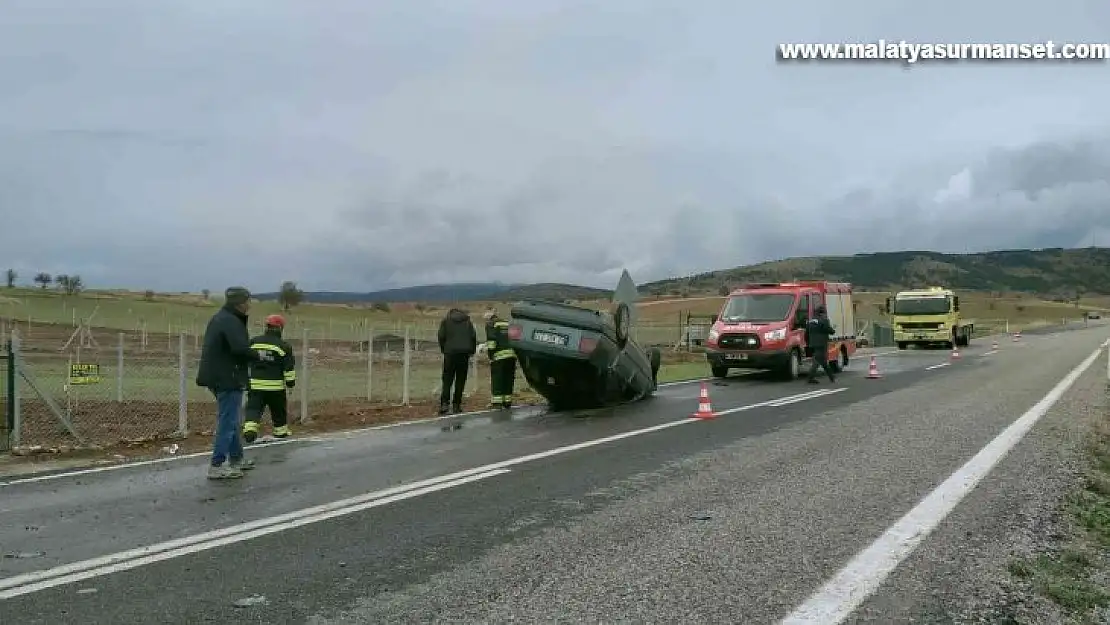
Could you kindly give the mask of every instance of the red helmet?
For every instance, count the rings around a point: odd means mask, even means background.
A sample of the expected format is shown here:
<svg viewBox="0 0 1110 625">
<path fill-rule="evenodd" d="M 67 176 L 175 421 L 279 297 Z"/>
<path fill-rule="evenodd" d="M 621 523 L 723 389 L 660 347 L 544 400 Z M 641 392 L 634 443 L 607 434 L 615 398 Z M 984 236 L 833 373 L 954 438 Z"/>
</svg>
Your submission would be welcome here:
<svg viewBox="0 0 1110 625">
<path fill-rule="evenodd" d="M 272 314 L 265 318 L 265 325 L 270 327 L 283 328 L 285 323 L 284 318 L 280 315 L 276 314 Z"/>
</svg>

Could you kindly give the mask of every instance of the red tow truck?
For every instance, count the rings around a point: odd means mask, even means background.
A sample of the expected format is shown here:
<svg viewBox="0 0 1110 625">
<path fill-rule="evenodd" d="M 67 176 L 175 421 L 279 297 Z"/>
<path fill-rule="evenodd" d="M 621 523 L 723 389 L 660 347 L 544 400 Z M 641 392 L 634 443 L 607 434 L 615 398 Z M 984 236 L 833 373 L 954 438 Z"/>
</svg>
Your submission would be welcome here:
<svg viewBox="0 0 1110 625">
<path fill-rule="evenodd" d="M 846 283 L 821 281 L 797 281 L 784 283 L 752 283 L 732 291 L 713 321 L 705 342 L 707 359 L 714 377 L 725 378 L 731 369 L 769 369 L 788 379 L 797 379 L 804 361 L 808 361 L 805 342 L 805 327 L 817 306 L 824 305 L 836 333 L 829 341 L 828 359 L 833 371 L 840 371 L 847 366 L 857 347 L 851 284 Z"/>
</svg>

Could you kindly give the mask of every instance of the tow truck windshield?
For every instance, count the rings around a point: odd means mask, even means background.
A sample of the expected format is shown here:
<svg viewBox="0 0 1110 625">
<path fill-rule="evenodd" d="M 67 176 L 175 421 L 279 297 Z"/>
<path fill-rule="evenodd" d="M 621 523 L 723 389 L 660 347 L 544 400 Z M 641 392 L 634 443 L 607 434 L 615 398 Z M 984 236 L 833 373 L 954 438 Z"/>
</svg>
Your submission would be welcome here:
<svg viewBox="0 0 1110 625">
<path fill-rule="evenodd" d="M 722 321 L 726 323 L 749 322 L 768 322 L 786 320 L 795 299 L 795 294 L 789 293 L 773 293 L 771 294 L 743 294 L 730 297 L 721 317 Z"/>
<path fill-rule="evenodd" d="M 931 298 L 899 298 L 894 300 L 892 313 L 896 315 L 931 315 L 946 314 L 950 311 L 951 301 L 949 297 L 935 297 Z"/>
</svg>

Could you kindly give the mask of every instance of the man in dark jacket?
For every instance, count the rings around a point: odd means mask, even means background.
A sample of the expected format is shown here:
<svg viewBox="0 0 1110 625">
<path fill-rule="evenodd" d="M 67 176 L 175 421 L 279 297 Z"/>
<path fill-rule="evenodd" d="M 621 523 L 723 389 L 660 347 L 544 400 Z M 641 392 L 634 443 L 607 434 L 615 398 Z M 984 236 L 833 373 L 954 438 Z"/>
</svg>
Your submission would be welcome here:
<svg viewBox="0 0 1110 625">
<path fill-rule="evenodd" d="M 812 354 L 812 360 L 808 375 L 808 382 L 812 384 L 819 383 L 816 377 L 818 365 L 822 368 L 831 382 L 835 382 L 835 378 L 828 361 L 829 338 L 834 334 L 835 330 L 828 319 L 826 309 L 822 304 L 815 308 L 815 318 L 809 320 L 806 327 L 806 336 L 807 346 L 811 348 Z"/>
<path fill-rule="evenodd" d="M 213 443 L 213 450 L 207 476 L 211 479 L 226 479 L 243 477 L 243 470 L 253 468 L 253 461 L 246 460 L 239 431 L 239 418 L 243 397 L 243 391 L 248 385 L 248 364 L 258 360 L 257 353 L 251 349 L 246 317 L 250 307 L 250 292 L 242 287 L 229 287 L 225 293 L 225 304 L 209 321 L 205 333 L 196 384 L 210 390 L 216 398 L 218 414 Z"/>
<path fill-rule="evenodd" d="M 452 308 L 440 323 L 437 336 L 440 349 L 443 356 L 442 384 L 439 414 L 448 414 L 448 400 L 452 411 L 458 413 L 462 411 L 461 405 L 471 357 L 477 352 L 477 337 L 475 328 L 468 314 L 460 309 Z"/>
</svg>

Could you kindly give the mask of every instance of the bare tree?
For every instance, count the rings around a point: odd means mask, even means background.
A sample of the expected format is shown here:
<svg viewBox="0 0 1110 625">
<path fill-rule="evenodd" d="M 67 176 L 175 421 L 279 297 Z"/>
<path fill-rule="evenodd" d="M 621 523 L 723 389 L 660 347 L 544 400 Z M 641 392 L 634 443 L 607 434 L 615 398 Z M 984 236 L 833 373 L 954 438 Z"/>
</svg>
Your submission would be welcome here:
<svg viewBox="0 0 1110 625">
<path fill-rule="evenodd" d="M 44 290 L 52 284 L 54 280 L 50 273 L 42 272 L 38 272 L 34 277 L 33 281 L 40 286 L 40 288 Z"/>
<path fill-rule="evenodd" d="M 211 294 L 210 290 L 206 288 L 201 290 L 201 294 L 205 301 L 209 300 Z"/>
<path fill-rule="evenodd" d="M 72 276 L 63 274 L 56 277 L 55 282 L 60 289 L 67 295 L 74 295 L 80 293 L 84 287 L 81 277 L 77 275 Z"/>
<path fill-rule="evenodd" d="M 6 270 L 6 280 L 7 288 L 11 289 L 15 287 L 15 283 L 18 277 L 17 272 L 13 269 L 10 268 Z"/>
<path fill-rule="evenodd" d="M 304 299 L 304 292 L 298 288 L 296 283 L 291 281 L 286 281 L 282 283 L 279 294 L 279 302 L 285 312 L 289 311 L 292 307 L 302 303 Z"/>
</svg>

